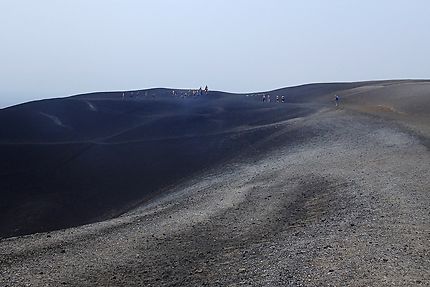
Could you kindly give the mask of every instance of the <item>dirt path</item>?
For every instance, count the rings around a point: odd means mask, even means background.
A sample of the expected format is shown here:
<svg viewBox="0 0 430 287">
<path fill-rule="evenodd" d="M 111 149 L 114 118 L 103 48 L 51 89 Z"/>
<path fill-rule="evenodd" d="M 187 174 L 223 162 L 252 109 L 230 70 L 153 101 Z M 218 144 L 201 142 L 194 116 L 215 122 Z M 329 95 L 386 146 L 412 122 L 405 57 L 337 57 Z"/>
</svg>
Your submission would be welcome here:
<svg viewBox="0 0 430 287">
<path fill-rule="evenodd" d="M 418 139 L 393 124 L 340 110 L 327 110 L 312 116 L 278 125 L 279 132 L 269 139 L 262 139 L 227 165 L 208 172 L 200 177 L 176 187 L 174 193 L 116 219 L 86 226 L 45 234 L 39 234 L 0 241 L 0 286 L 176 286 L 430 286 L 430 211 L 429 207 L 430 167 L 430 152 Z"/>
</svg>

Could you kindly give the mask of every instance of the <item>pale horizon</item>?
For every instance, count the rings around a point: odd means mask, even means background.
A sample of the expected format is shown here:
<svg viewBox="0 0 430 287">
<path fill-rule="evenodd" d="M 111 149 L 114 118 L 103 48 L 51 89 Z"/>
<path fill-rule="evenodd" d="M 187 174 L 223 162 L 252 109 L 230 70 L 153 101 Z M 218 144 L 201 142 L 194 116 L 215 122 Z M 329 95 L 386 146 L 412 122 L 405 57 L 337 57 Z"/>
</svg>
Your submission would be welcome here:
<svg viewBox="0 0 430 287">
<path fill-rule="evenodd" d="M 230 1 L 220 0 L 207 2 L 188 0 L 179 2 L 171 0 L 155 1 L 79 1 L 68 2 L 51 0 L 37 1 L 6 1 L 0 3 L 0 34 L 2 38 L 0 53 L 2 64 L 0 71 L 0 108 L 34 100 L 101 91 L 134 90 L 153 88 L 195 88 L 206 85 L 211 89 L 237 93 L 265 91 L 311 83 L 345 82 L 405 79 L 429 79 L 430 41 L 428 35 L 430 4 L 426 1 L 364 1 L 349 3 L 342 1 L 258 1 Z"/>
</svg>

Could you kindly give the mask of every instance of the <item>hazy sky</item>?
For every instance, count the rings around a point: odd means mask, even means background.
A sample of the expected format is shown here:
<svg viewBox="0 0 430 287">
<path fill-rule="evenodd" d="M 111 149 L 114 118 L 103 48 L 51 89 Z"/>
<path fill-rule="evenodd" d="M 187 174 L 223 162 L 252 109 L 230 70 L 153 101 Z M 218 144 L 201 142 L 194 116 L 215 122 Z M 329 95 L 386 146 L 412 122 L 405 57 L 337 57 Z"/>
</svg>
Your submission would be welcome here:
<svg viewBox="0 0 430 287">
<path fill-rule="evenodd" d="M 360 0 L 287 1 L 283 0 L 140 0 L 37 0 L 0 0 L 0 107 L 34 99 L 63 96 L 94 91 L 138 89 L 156 87 L 192 88 L 207 84 L 212 89 L 239 92 L 257 91 L 314 82 L 352 81 L 374 79 L 413 78 L 430 78 L 430 1 Z"/>
</svg>

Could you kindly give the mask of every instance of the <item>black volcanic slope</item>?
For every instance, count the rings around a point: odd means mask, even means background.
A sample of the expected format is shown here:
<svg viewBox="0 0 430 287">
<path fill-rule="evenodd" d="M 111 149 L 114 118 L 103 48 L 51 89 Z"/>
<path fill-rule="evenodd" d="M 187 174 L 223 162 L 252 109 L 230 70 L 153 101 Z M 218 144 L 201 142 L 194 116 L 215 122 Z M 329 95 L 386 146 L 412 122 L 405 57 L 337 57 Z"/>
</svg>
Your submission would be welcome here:
<svg viewBox="0 0 430 287">
<path fill-rule="evenodd" d="M 240 153 L 246 153 L 250 146 L 276 132 L 276 123 L 311 113 L 321 107 L 320 97 L 342 90 L 361 86 L 356 84 L 318 84 L 282 89 L 266 93 L 271 95 L 272 103 L 261 103 L 261 94 L 240 95 L 216 92 L 194 97 L 183 97 L 184 91 L 178 90 L 174 97 L 170 89 L 156 89 L 126 92 L 123 99 L 123 92 L 95 93 L 60 99 L 37 101 L 0 110 L 0 194 L 0 237 L 7 237 L 75 226 L 114 217 L 155 196 L 168 186 L 222 162 Z M 275 95 L 286 95 L 286 104 L 276 103 Z"/>
</svg>

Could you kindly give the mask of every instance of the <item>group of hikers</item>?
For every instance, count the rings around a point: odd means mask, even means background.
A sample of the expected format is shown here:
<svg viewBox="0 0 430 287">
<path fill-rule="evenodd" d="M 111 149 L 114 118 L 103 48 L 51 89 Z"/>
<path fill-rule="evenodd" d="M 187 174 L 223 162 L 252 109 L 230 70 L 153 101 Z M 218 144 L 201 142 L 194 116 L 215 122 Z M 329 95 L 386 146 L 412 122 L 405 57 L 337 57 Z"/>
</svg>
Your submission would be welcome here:
<svg viewBox="0 0 430 287">
<path fill-rule="evenodd" d="M 191 89 L 186 92 L 180 91 L 179 95 L 176 90 L 172 90 L 172 96 L 174 96 L 178 95 L 182 98 L 184 98 L 190 96 L 199 96 L 206 95 L 210 92 L 209 91 L 207 84 L 203 90 L 201 86 L 198 90 Z M 277 95 L 276 98 L 276 102 L 279 103 L 285 103 L 285 96 L 283 95 L 281 96 Z M 262 97 L 262 102 L 271 102 L 271 99 L 269 94 L 267 95 L 263 94 Z M 335 106 L 338 107 L 340 103 L 340 98 L 339 96 L 335 94 Z M 122 100 L 125 100 L 126 95 L 123 91 L 122 96 Z M 133 97 L 134 92 L 130 92 L 130 97 Z M 148 96 L 148 91 L 145 91 L 145 96 Z M 137 91 L 136 94 L 139 95 L 140 91 Z"/>
<path fill-rule="evenodd" d="M 262 102 L 271 102 L 271 100 L 270 95 L 267 95 L 263 94 L 262 97 Z M 276 97 L 276 102 L 278 103 L 280 102 L 285 103 L 285 97 L 283 94 L 280 98 L 278 94 Z M 339 96 L 335 94 L 335 106 L 338 107 L 340 103 L 340 98 Z"/>
<path fill-rule="evenodd" d="M 206 95 L 210 92 L 209 91 L 207 84 L 203 90 L 201 86 L 198 90 L 192 89 L 191 89 L 186 92 L 180 91 L 178 94 L 176 90 L 172 90 L 172 96 L 176 96 L 178 95 L 182 98 L 188 97 L 191 96 L 199 96 Z"/>
<path fill-rule="evenodd" d="M 262 102 L 271 102 L 271 100 L 270 95 L 262 95 Z M 277 95 L 276 98 L 276 102 L 278 103 L 280 102 L 285 103 L 285 97 L 283 94 L 280 98 L 279 95 Z"/>
<path fill-rule="evenodd" d="M 208 95 L 209 91 L 207 84 L 204 89 L 201 87 L 198 89 L 191 89 L 187 91 L 179 90 L 181 91 L 172 90 L 171 92 L 172 96 L 179 96 L 183 98 L 190 96 L 197 96 Z M 131 98 L 141 96 L 148 97 L 149 95 L 148 91 L 147 90 L 145 91 L 140 91 L 122 92 L 121 94 L 121 98 L 122 100 L 126 100 L 127 98 Z M 156 93 L 152 91 L 150 95 L 154 98 L 156 95 Z"/>
</svg>

